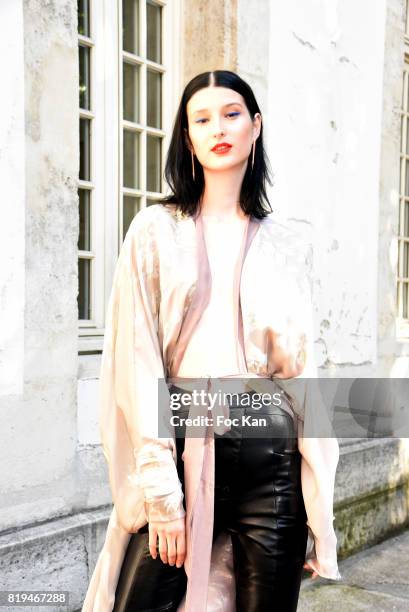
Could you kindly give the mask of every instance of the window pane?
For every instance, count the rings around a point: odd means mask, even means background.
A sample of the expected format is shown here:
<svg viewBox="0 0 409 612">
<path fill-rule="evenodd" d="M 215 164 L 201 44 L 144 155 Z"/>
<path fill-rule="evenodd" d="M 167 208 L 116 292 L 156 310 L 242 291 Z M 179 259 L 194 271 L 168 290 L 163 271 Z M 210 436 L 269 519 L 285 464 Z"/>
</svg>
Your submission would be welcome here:
<svg viewBox="0 0 409 612">
<path fill-rule="evenodd" d="M 146 8 L 147 30 L 147 59 L 160 63 L 161 63 L 161 9 L 159 6 L 155 5 L 148 1 Z"/>
<path fill-rule="evenodd" d="M 408 0 L 406 0 L 405 3 L 405 31 L 408 36 L 409 33 L 409 14 Z"/>
<path fill-rule="evenodd" d="M 147 191 L 161 192 L 161 139 L 147 134 Z"/>
<path fill-rule="evenodd" d="M 85 109 L 90 110 L 90 49 L 81 45 L 79 47 L 79 74 L 80 78 L 79 87 L 79 107 Z"/>
<path fill-rule="evenodd" d="M 89 18 L 89 0 L 78 0 L 77 4 L 78 10 L 78 30 L 79 34 L 84 35 L 90 37 Z"/>
<path fill-rule="evenodd" d="M 405 153 L 408 154 L 409 152 L 409 132 L 408 127 L 409 127 L 408 123 L 408 119 L 405 118 L 404 121 L 406 121 L 406 149 L 401 153 Z M 403 133 L 402 135 L 402 140 L 403 138 Z"/>
<path fill-rule="evenodd" d="M 408 72 L 405 72 L 406 91 L 406 101 L 405 108 L 406 112 L 408 110 L 409 98 L 409 79 Z M 405 64 L 407 70 L 407 64 Z"/>
<path fill-rule="evenodd" d="M 123 157 L 124 177 L 123 182 L 125 187 L 134 188 L 139 188 L 139 134 L 128 130 L 124 130 L 123 139 Z"/>
<path fill-rule="evenodd" d="M 147 125 L 156 128 L 161 128 L 161 74 L 147 69 Z"/>
<path fill-rule="evenodd" d="M 405 191 L 404 195 L 407 196 L 409 196 L 409 160 L 407 160 L 403 163 L 405 163 Z"/>
<path fill-rule="evenodd" d="M 408 103 L 407 97 L 407 93 L 408 81 L 406 69 L 407 69 L 407 65 L 405 62 L 405 69 L 403 73 L 402 95 L 401 104 L 402 111 L 407 111 L 407 101 Z M 406 95 L 406 99 L 405 101 L 405 97 Z"/>
<path fill-rule="evenodd" d="M 124 238 L 129 228 L 131 222 L 134 217 L 140 209 L 140 198 L 130 197 L 128 196 L 124 196 L 123 207 L 123 236 Z"/>
<path fill-rule="evenodd" d="M 80 189 L 79 192 L 79 229 L 78 250 L 91 250 L 90 239 L 90 190 Z"/>
<path fill-rule="evenodd" d="M 90 270 L 91 264 L 90 260 L 79 258 L 79 267 L 78 271 L 79 281 L 78 307 L 80 319 L 91 319 L 90 304 Z"/>
<path fill-rule="evenodd" d="M 409 237 L 409 202 L 402 202 L 401 204 L 404 208 L 404 218 L 403 227 L 400 232 L 402 236 Z"/>
<path fill-rule="evenodd" d="M 402 317 L 405 318 L 409 318 L 408 303 L 408 301 L 409 283 L 403 283 L 402 292 Z"/>
<path fill-rule="evenodd" d="M 403 116 L 401 116 L 401 130 L 400 147 L 400 152 L 403 152 L 403 140 L 404 136 L 403 132 L 404 122 L 406 122 L 406 118 Z"/>
<path fill-rule="evenodd" d="M 403 245 L 403 261 L 402 272 L 402 276 L 406 278 L 408 277 L 408 273 L 409 253 L 409 245 L 406 241 Z"/>
<path fill-rule="evenodd" d="M 79 177 L 80 179 L 90 181 L 90 136 L 91 124 L 89 119 L 80 118 L 80 166 Z"/>
<path fill-rule="evenodd" d="M 123 37 L 123 50 L 140 55 L 139 46 L 139 0 L 123 0 L 122 5 L 122 17 L 123 25 L 122 23 Z"/>
<path fill-rule="evenodd" d="M 135 122 L 139 122 L 139 67 L 126 63 L 123 64 L 123 98 L 124 110 L 123 108 L 124 119 Z"/>
</svg>

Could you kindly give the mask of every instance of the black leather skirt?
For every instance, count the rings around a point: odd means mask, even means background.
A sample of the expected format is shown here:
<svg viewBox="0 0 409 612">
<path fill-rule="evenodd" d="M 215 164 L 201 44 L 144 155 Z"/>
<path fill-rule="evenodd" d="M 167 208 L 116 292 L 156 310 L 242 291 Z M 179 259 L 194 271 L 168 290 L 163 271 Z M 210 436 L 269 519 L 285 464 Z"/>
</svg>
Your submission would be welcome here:
<svg viewBox="0 0 409 612">
<path fill-rule="evenodd" d="M 256 411 L 241 402 L 242 393 L 230 406 L 231 430 L 222 436 L 215 434 L 215 499 L 213 540 L 224 529 L 231 534 L 236 585 L 236 612 L 294 612 L 297 607 L 308 533 L 306 522 L 307 518 L 301 490 L 301 456 L 298 449 L 295 422 L 288 410 L 271 404 Z M 148 524 L 136 534 L 132 534 L 121 570 L 117 588 L 114 611 L 157 612 L 176 611 L 186 589 L 186 575 L 184 569 L 164 564 L 158 556 L 155 560 L 150 556 L 148 544 Z M 176 435 L 178 474 L 184 489 L 184 467 L 182 457 L 184 442 L 183 427 Z M 173 386 L 170 393 L 187 393 L 183 389 Z M 181 408 L 178 412 L 181 416 L 189 410 Z"/>
</svg>

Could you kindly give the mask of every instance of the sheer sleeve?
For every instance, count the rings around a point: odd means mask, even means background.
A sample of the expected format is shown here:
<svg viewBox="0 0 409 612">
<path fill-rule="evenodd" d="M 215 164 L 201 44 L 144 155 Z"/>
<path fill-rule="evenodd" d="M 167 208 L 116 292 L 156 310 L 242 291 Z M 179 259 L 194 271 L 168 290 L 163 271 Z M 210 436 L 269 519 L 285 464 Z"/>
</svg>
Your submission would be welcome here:
<svg viewBox="0 0 409 612">
<path fill-rule="evenodd" d="M 153 223 L 146 219 L 146 211 L 142 210 L 133 219 L 122 246 L 117 263 L 107 313 L 103 354 L 101 364 L 99 418 L 101 438 L 104 454 L 108 464 L 111 489 L 119 523 L 129 532 L 137 531 L 148 519 L 172 520 L 184 516 L 183 495 L 176 467 L 176 449 L 173 431 L 167 431 L 167 437 L 159 436 L 159 404 L 158 381 L 165 378 L 164 366 L 158 336 L 158 316 L 160 295 L 159 276 L 159 265 Z M 160 388 L 165 395 L 160 401 L 169 404 L 169 396 L 166 384 Z"/>
<path fill-rule="evenodd" d="M 163 448 L 152 442 L 148 442 L 142 448 L 136 456 L 136 467 L 145 498 L 145 508 L 147 515 L 148 521 L 169 521 L 185 517 L 185 511 L 182 503 L 183 495 L 172 454 L 168 448 Z"/>
</svg>

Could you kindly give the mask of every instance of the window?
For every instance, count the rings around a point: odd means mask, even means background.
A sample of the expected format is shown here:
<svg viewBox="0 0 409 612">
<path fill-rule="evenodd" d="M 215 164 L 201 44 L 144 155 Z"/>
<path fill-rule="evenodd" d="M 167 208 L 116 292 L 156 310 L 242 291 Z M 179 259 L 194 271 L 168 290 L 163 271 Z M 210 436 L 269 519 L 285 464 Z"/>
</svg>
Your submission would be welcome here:
<svg viewBox="0 0 409 612">
<path fill-rule="evenodd" d="M 78 295 L 80 352 L 94 352 L 102 349 L 105 315 L 117 258 L 124 237 L 134 216 L 141 208 L 153 203 L 164 194 L 163 169 L 165 153 L 179 96 L 180 60 L 175 41 L 179 41 L 180 0 L 78 0 L 80 166 L 79 185 L 79 212 L 80 226 L 78 243 L 79 289 Z"/>
<path fill-rule="evenodd" d="M 409 307 L 408 303 L 409 287 L 409 16 L 407 8 L 406 15 L 405 48 L 405 59 L 403 79 L 403 87 L 401 117 L 401 136 L 400 157 L 401 163 L 400 167 L 399 212 L 398 259 L 397 293 L 398 315 L 398 334 L 402 337 L 409 337 Z"/>
<path fill-rule="evenodd" d="M 91 288 L 91 280 L 94 255 L 92 251 L 91 226 L 91 208 L 93 204 L 93 191 L 94 187 L 91 169 L 91 138 L 94 115 L 92 108 L 94 102 L 91 95 L 91 65 L 94 42 L 91 36 L 90 11 L 90 0 L 78 0 L 79 80 L 79 131 L 80 153 L 79 182 L 79 204 L 78 273 L 79 283 L 78 306 L 80 320 L 90 320 L 92 307 Z"/>
<path fill-rule="evenodd" d="M 162 112 L 163 86 L 162 80 L 165 70 L 162 46 L 163 14 L 164 2 L 140 0 L 122 0 L 122 83 L 120 89 L 122 96 L 121 104 L 122 170 L 122 214 L 121 225 L 123 238 L 133 217 L 139 209 L 162 195 L 162 142 L 165 135 Z"/>
</svg>

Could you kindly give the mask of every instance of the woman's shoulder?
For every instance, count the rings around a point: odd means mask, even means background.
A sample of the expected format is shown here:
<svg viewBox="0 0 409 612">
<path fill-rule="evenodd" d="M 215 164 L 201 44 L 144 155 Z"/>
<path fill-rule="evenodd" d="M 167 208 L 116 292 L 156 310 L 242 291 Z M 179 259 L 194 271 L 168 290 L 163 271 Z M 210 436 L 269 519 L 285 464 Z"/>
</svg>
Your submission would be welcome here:
<svg viewBox="0 0 409 612">
<path fill-rule="evenodd" d="M 164 225 L 168 225 L 177 217 L 175 205 L 166 205 L 159 203 L 154 203 L 140 209 L 133 218 L 129 226 L 128 233 L 130 237 L 135 237 L 140 234 L 141 231 L 146 231 L 151 233 Z"/>
<path fill-rule="evenodd" d="M 165 220 L 170 217 L 175 216 L 176 205 L 172 204 L 152 203 L 140 209 L 136 214 L 133 219 L 137 224 L 142 223 L 148 223 L 153 221 L 157 221 L 162 219 Z"/>
</svg>

